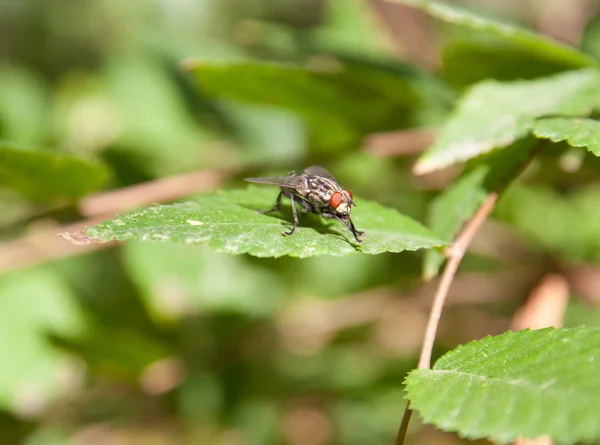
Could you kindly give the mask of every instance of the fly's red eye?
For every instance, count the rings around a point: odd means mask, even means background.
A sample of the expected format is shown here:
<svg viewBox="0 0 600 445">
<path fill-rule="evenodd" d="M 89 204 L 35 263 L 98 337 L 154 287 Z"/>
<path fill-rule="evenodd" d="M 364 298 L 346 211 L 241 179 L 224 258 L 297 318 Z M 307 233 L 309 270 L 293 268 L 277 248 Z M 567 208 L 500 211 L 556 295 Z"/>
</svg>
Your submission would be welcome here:
<svg viewBox="0 0 600 445">
<path fill-rule="evenodd" d="M 337 209 L 342 202 L 343 200 L 343 195 L 341 192 L 337 191 L 331 196 L 330 201 L 331 206 L 335 209 Z"/>
<path fill-rule="evenodd" d="M 346 190 L 344 191 L 347 193 L 351 200 L 353 200 L 353 196 L 351 192 L 352 191 Z"/>
</svg>

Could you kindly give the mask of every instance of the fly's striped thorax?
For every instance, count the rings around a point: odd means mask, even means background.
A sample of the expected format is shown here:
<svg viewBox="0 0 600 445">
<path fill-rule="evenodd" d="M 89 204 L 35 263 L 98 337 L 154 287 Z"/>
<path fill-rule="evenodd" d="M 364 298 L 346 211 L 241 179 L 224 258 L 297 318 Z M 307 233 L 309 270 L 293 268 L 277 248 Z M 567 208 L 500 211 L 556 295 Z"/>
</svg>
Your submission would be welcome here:
<svg viewBox="0 0 600 445">
<path fill-rule="evenodd" d="M 333 194 L 337 191 L 343 191 L 339 184 L 333 180 L 324 177 L 318 176 L 308 176 L 307 180 L 310 191 L 310 195 L 314 198 L 318 199 L 323 205 L 328 205 L 330 199 Z"/>
</svg>

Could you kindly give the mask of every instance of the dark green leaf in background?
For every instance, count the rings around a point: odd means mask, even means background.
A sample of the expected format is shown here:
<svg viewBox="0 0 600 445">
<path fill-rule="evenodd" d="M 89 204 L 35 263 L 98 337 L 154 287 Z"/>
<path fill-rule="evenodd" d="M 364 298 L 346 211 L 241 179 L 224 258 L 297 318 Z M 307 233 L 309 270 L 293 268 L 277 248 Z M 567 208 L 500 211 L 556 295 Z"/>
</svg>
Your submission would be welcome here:
<svg viewBox="0 0 600 445">
<path fill-rule="evenodd" d="M 99 189 L 107 180 L 109 173 L 105 166 L 68 155 L 48 151 L 19 149 L 7 144 L 0 143 L 0 185 L 7 187 L 30 199 L 38 201 L 45 201 L 62 199 L 74 200 Z"/>
<path fill-rule="evenodd" d="M 252 187 L 242 190 L 231 190 L 217 194 L 197 196 L 194 201 L 171 205 L 150 207 L 117 217 L 86 230 L 88 237 L 102 241 L 135 239 L 147 241 L 167 241 L 186 244 L 196 244 L 207 242 L 216 251 L 234 254 L 248 253 L 259 257 L 277 257 L 285 255 L 304 257 L 327 254 L 342 255 L 359 252 L 374 254 L 435 247 L 443 244 L 431 231 L 414 220 L 392 209 L 385 208 L 376 203 L 356 199 L 357 207 L 351 215 L 358 229 L 368 232 L 364 244 L 357 245 L 350 232 L 334 220 L 327 221 L 315 215 L 300 215 L 301 221 L 312 221 L 312 224 L 301 223 L 292 236 L 285 237 L 280 234 L 290 228 L 291 209 L 288 204 L 283 206 L 281 214 L 261 215 L 254 210 L 271 208 L 279 191 L 274 187 Z"/>
<path fill-rule="evenodd" d="M 342 64 L 338 61 L 325 59 L 319 67 L 307 68 L 286 64 L 261 64 L 249 62 L 222 64 L 213 64 L 191 61 L 185 65 L 194 75 L 202 92 L 213 97 L 288 109 L 297 113 L 307 120 L 312 129 L 312 138 L 316 144 L 322 147 L 343 146 L 357 144 L 366 135 L 373 132 L 403 127 L 411 122 L 416 95 L 409 83 L 402 76 L 348 62 Z"/>
<path fill-rule="evenodd" d="M 435 143 L 418 161 L 415 170 L 420 173 L 427 173 L 455 163 L 465 161 L 498 147 L 505 147 L 527 135 L 536 118 L 551 115 L 576 116 L 588 114 L 600 105 L 600 72 L 594 69 L 588 69 L 568 72 L 536 80 L 505 83 L 493 81 L 485 81 L 474 86 L 461 98 L 453 115 L 448 121 Z"/>
<path fill-rule="evenodd" d="M 511 80 L 532 78 L 567 70 L 581 68 L 597 64 L 597 61 L 576 49 L 526 29 L 466 10 L 459 6 L 434 1 L 420 0 L 394 0 L 399 2 L 417 7 L 446 24 L 452 25 L 456 34 L 444 51 L 443 56 L 444 69 L 449 80 L 454 84 L 467 85 L 485 79 Z"/>
<path fill-rule="evenodd" d="M 406 381 L 408 394 L 412 406 L 426 421 L 444 430 L 457 431 L 461 436 L 472 439 L 489 437 L 496 443 L 509 444 L 518 437 L 533 438 L 548 435 L 558 444 L 563 445 L 600 440 L 600 331 L 582 328 L 568 328 L 557 330 L 551 328 L 533 331 L 508 332 L 495 337 L 490 337 L 459 347 L 440 358 L 432 368 L 412 371 Z"/>
<path fill-rule="evenodd" d="M 593 183 L 566 194 L 555 191 L 548 187 L 519 184 L 515 183 L 507 192 L 496 208 L 495 216 L 513 226 L 531 243 L 565 259 L 594 263 L 600 260 L 600 232 L 597 225 L 600 220 L 600 187 L 598 183 Z"/>
<path fill-rule="evenodd" d="M 47 86 L 43 80 L 35 74 L 25 69 L 13 67 L 8 64 L 3 64 L 0 74 L 0 124 L 2 139 L 16 141 L 20 143 L 36 145 L 44 143 L 44 133 L 47 128 L 48 99 L 49 93 Z"/>
<path fill-rule="evenodd" d="M 597 13 L 588 23 L 581 38 L 581 49 L 586 53 L 594 57 L 598 61 L 600 61 L 600 14 Z"/>
<path fill-rule="evenodd" d="M 544 53 L 533 47 L 517 48 L 512 44 L 504 42 L 491 43 L 487 44 L 476 39 L 469 39 L 465 41 L 459 40 L 447 45 L 444 49 L 442 56 L 442 61 L 447 81 L 458 87 L 464 87 L 486 79 L 493 79 L 503 81 L 538 78 L 575 68 L 584 67 L 590 63 L 570 63 L 556 56 L 555 52 Z M 549 44 L 560 45 L 557 43 L 548 41 Z M 535 35 L 538 39 L 540 35 Z"/>
</svg>

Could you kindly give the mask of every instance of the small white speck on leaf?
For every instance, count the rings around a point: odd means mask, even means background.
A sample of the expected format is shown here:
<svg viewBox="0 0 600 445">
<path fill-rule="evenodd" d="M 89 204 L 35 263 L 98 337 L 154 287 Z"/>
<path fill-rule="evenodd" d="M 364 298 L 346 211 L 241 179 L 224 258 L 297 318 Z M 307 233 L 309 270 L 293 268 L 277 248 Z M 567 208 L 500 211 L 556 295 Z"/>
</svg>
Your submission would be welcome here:
<svg viewBox="0 0 600 445">
<path fill-rule="evenodd" d="M 203 222 L 195 220 L 189 219 L 185 221 L 192 226 L 199 226 L 204 224 Z"/>
</svg>

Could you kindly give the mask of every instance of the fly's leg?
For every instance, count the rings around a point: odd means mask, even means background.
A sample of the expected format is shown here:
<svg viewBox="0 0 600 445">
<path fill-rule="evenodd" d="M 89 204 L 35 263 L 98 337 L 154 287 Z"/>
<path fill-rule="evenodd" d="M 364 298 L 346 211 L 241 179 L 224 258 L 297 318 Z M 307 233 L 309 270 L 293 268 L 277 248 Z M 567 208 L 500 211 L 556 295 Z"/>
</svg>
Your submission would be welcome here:
<svg viewBox="0 0 600 445">
<path fill-rule="evenodd" d="M 291 203 L 294 220 L 294 223 L 292 229 L 288 232 L 282 232 L 282 235 L 287 236 L 292 235 L 294 232 L 299 223 L 294 199 L 295 196 L 292 194 L 290 194 Z"/>
<path fill-rule="evenodd" d="M 354 236 L 355 240 L 359 243 L 362 243 L 363 241 L 359 239 L 359 236 L 363 236 L 366 232 L 357 231 L 351 219 L 349 217 L 347 221 L 346 221 L 336 216 L 336 219 L 341 222 L 344 226 L 350 230 Z"/>
<path fill-rule="evenodd" d="M 265 210 L 257 210 L 258 213 L 265 214 L 265 215 L 271 213 L 280 209 L 281 201 L 282 195 L 283 197 L 283 192 L 280 192 L 276 199 L 276 202 L 274 206 L 269 210 L 263 211 Z"/>
</svg>

